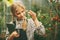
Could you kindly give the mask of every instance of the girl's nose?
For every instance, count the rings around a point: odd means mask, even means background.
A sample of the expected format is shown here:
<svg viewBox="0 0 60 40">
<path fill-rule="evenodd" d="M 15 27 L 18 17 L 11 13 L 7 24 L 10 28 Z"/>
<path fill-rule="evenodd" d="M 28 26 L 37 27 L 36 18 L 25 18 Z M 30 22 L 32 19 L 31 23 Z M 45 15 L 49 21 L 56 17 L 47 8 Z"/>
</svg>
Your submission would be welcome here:
<svg viewBox="0 0 60 40">
<path fill-rule="evenodd" d="M 23 13 L 19 14 L 22 16 L 23 16 Z"/>
</svg>

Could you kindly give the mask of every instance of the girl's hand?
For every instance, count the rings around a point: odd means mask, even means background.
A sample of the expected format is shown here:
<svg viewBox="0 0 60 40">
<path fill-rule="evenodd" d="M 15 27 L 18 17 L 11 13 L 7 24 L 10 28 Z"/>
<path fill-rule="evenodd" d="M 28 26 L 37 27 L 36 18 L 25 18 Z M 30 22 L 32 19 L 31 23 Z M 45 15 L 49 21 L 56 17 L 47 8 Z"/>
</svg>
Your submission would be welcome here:
<svg viewBox="0 0 60 40">
<path fill-rule="evenodd" d="M 20 35 L 15 31 L 10 35 L 14 37 L 19 37 Z"/>
<path fill-rule="evenodd" d="M 15 31 L 13 32 L 12 33 L 9 37 L 8 40 L 13 40 L 14 37 L 19 37 L 20 35 Z"/>
<path fill-rule="evenodd" d="M 29 13 L 33 20 L 37 28 L 39 25 L 40 25 L 38 20 L 36 16 L 36 13 L 30 10 L 28 13 Z"/>
<path fill-rule="evenodd" d="M 37 19 L 36 14 L 36 13 L 30 10 L 28 13 L 29 13 L 33 20 L 36 20 Z"/>
</svg>

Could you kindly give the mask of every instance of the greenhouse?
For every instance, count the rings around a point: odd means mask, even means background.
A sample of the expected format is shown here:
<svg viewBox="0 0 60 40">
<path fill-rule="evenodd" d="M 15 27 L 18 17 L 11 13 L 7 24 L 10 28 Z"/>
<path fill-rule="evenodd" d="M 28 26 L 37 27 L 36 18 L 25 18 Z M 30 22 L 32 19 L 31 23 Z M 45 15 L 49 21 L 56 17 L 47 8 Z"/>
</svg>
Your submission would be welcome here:
<svg viewBox="0 0 60 40">
<path fill-rule="evenodd" d="M 18 39 L 16 40 L 60 40 L 60 0 L 0 0 L 0 40 L 14 40 Z M 26 20 L 23 18 L 24 20 L 23 19 L 24 22 L 20 22 L 23 23 L 25 22 L 25 24 L 26 25 L 21 24 L 24 26 L 24 29 L 23 27 L 17 27 L 17 24 L 19 26 L 18 23 L 19 22 L 23 20 L 21 18 L 22 18 L 21 13 L 22 13 L 22 16 L 25 10 L 25 13 L 23 17 L 24 17 L 26 16 L 26 19 L 29 19 L 32 18 L 33 22 L 31 20 L 30 22 L 27 20 Z M 13 35 L 12 38 L 10 38 L 11 34 L 15 34 L 14 33 L 16 34 L 20 33 L 21 35 L 19 37 L 22 36 L 22 38 L 18 38 L 18 37 L 15 39 L 15 38 Z M 39 26 L 37 27 L 35 29 L 35 26 Z M 25 29 L 25 25 L 26 27 L 26 29 Z M 30 27 L 31 25 L 32 27 L 33 28 Z M 19 18 L 20 15 L 21 17 Z M 30 25 L 28 24 L 31 23 Z M 27 27 L 26 24 L 28 25 Z M 22 9 L 23 11 L 21 11 Z M 41 21 L 41 25 L 40 23 Z M 29 25 L 29 29 L 28 27 Z M 28 34 L 29 32 L 29 36 Z M 16 36 L 18 35 L 14 35 Z M 27 35 L 27 39 L 26 38 Z M 21 4 L 23 5 L 20 5 Z M 15 6 L 17 7 L 14 7 Z M 19 30 L 16 30 L 17 29 Z M 23 30 L 20 30 L 21 29 Z M 41 34 L 43 35 L 40 35 Z"/>
</svg>

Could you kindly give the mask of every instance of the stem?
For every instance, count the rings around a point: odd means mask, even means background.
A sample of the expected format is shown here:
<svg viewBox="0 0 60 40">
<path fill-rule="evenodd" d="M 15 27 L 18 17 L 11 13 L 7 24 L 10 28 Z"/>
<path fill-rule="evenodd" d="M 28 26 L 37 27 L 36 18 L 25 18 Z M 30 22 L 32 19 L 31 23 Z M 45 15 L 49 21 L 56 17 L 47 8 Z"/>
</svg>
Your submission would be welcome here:
<svg viewBox="0 0 60 40">
<path fill-rule="evenodd" d="M 55 28 L 54 40 L 56 40 L 57 34 L 57 24 L 54 25 L 56 25 Z"/>
</svg>

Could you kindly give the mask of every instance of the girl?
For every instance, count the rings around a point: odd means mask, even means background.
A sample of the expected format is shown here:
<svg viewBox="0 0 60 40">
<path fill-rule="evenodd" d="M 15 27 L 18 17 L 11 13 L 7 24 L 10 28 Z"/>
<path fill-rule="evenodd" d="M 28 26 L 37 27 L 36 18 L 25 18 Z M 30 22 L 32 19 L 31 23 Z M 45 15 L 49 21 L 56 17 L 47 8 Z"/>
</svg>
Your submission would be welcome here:
<svg viewBox="0 0 60 40">
<path fill-rule="evenodd" d="M 11 11 L 13 15 L 13 17 L 17 18 L 16 19 L 15 21 L 15 25 L 16 25 L 14 29 L 16 30 L 12 32 L 9 37 L 8 40 L 34 40 L 34 32 L 35 30 L 37 34 L 38 33 L 40 35 L 44 35 L 45 33 L 45 29 L 41 22 L 39 22 L 36 16 L 36 12 L 35 14 L 34 12 L 30 10 L 28 13 L 31 17 L 30 19 L 27 19 L 25 13 L 26 15 L 26 10 L 24 6 L 23 5 L 18 3 L 15 3 L 11 5 Z"/>
</svg>

